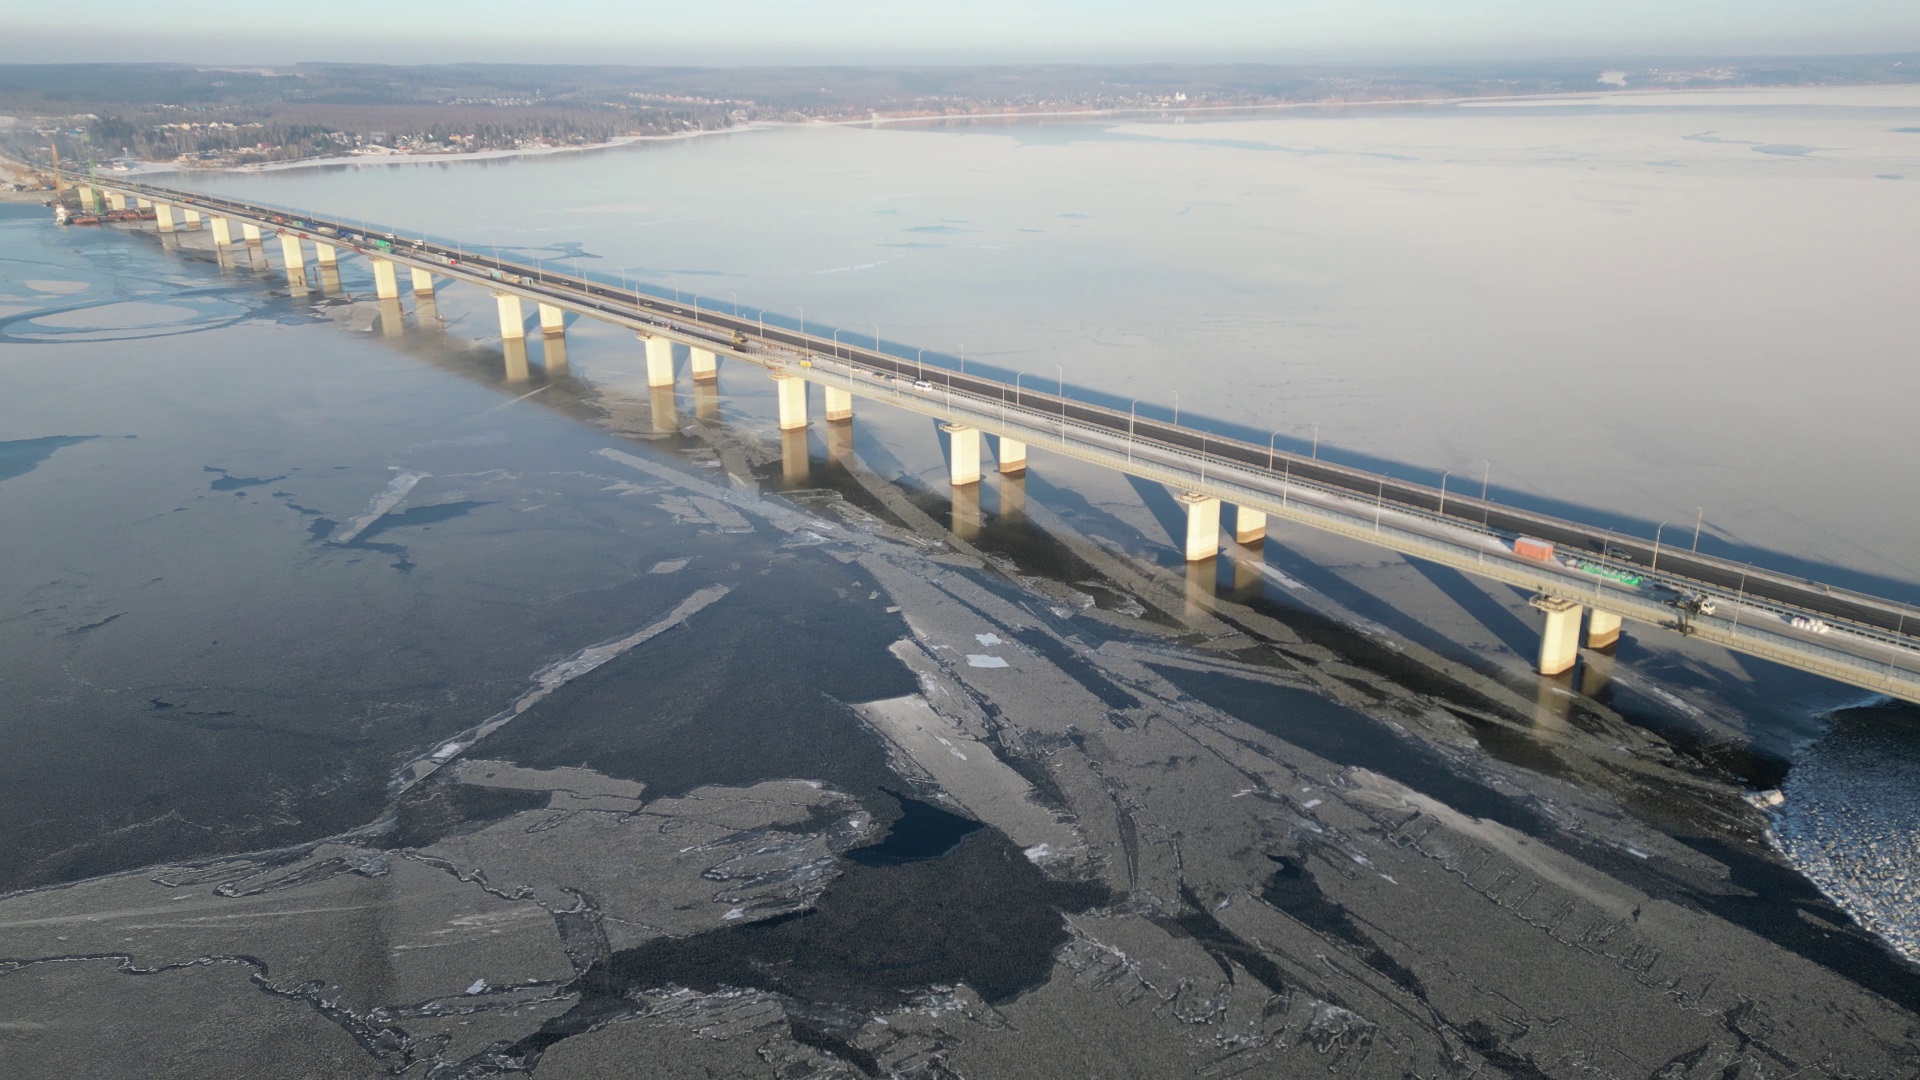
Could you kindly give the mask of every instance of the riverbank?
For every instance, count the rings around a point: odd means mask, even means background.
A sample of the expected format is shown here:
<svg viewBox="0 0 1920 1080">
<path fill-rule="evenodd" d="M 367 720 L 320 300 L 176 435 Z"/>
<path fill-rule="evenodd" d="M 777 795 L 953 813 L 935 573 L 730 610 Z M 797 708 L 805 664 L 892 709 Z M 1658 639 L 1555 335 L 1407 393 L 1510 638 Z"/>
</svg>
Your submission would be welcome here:
<svg viewBox="0 0 1920 1080">
<path fill-rule="evenodd" d="M 124 171 L 131 175 L 190 172 L 198 173 L 245 174 L 276 172 L 327 166 L 352 166 L 371 167 L 449 162 L 465 162 L 600 151 L 638 143 L 678 141 L 714 135 L 732 134 L 786 125 L 769 122 L 748 124 L 721 129 L 680 132 L 666 135 L 623 136 L 597 143 L 578 145 L 505 149 L 451 153 L 427 153 L 400 151 L 375 155 L 359 154 L 204 169 L 183 169 L 172 163 L 145 162 Z"/>
</svg>

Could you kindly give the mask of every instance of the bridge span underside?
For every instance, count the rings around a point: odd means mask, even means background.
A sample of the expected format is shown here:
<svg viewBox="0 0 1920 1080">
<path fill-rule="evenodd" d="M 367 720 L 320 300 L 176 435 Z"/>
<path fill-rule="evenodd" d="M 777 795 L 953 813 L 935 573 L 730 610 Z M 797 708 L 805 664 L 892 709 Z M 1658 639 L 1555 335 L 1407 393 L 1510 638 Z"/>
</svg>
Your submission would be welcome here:
<svg viewBox="0 0 1920 1080">
<path fill-rule="evenodd" d="M 1622 620 L 1678 633 L 1904 700 L 1920 702 L 1920 609 L 1899 603 L 1604 530 L 1208 432 L 948 368 L 924 366 L 903 356 L 796 329 L 647 293 L 582 275 L 569 275 L 448 244 L 286 210 L 126 181 L 82 181 L 83 201 L 150 203 L 162 231 L 210 223 L 216 247 L 230 248 L 236 222 L 244 245 L 277 236 L 289 274 L 305 281 L 305 248 L 312 244 L 322 273 L 332 273 L 341 248 L 370 260 L 379 299 L 398 300 L 400 267 L 407 267 L 415 297 L 431 297 L 438 277 L 479 286 L 495 295 L 510 369 L 527 331 L 524 303 L 536 306 L 541 333 L 563 348 L 567 316 L 592 318 L 631 329 L 643 343 L 650 387 L 673 386 L 672 344 L 688 347 L 692 379 L 712 380 L 719 357 L 761 368 L 777 381 L 778 427 L 789 432 L 807 428 L 809 387 L 819 386 L 828 422 L 851 418 L 856 397 L 941 420 L 951 439 L 951 482 L 959 489 L 981 482 L 981 434 L 995 435 L 1002 474 L 1024 472 L 1030 449 L 1039 448 L 1164 484 L 1177 494 L 1189 517 L 1184 556 L 1198 562 L 1220 553 L 1222 503 L 1234 506 L 1233 540 L 1258 544 L 1271 516 L 1532 591 L 1544 621 L 1537 670 L 1554 675 L 1571 668 L 1581 645 L 1605 649 L 1619 637 Z"/>
</svg>

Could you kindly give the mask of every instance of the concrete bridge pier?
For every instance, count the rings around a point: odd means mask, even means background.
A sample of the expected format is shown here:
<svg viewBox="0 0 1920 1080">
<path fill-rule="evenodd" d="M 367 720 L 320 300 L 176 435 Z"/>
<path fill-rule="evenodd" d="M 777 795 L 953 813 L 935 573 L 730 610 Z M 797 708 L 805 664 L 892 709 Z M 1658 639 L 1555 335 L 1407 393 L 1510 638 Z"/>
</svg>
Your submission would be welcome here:
<svg viewBox="0 0 1920 1080">
<path fill-rule="evenodd" d="M 242 234 L 244 242 L 251 245 L 261 244 L 263 240 L 262 232 L 258 225 L 242 222 Z"/>
<path fill-rule="evenodd" d="M 91 185 L 83 184 L 76 188 L 81 205 L 88 213 L 98 213 L 98 205 L 95 190 Z"/>
<path fill-rule="evenodd" d="M 495 292 L 499 316 L 501 335 L 504 341 L 511 342 L 518 341 L 523 343 L 526 335 L 525 320 L 520 297 L 516 294 Z M 524 344 L 522 344 L 522 361 L 524 364 Z"/>
<path fill-rule="evenodd" d="M 949 435 L 950 445 L 949 450 L 950 480 L 953 487 L 960 488 L 978 484 L 981 478 L 980 463 L 981 458 L 979 429 L 945 422 L 939 428 Z M 975 513 L 977 518 L 977 494 L 975 500 Z"/>
<path fill-rule="evenodd" d="M 154 204 L 156 223 L 158 230 L 163 233 L 172 233 L 176 228 L 171 205 L 164 203 Z"/>
<path fill-rule="evenodd" d="M 998 471 L 1004 476 L 1019 476 L 1025 473 L 1027 465 L 1027 444 L 1002 436 L 998 439 L 996 455 L 998 462 Z"/>
<path fill-rule="evenodd" d="M 778 426 L 781 431 L 786 432 L 805 429 L 808 423 L 807 408 L 807 385 L 804 380 L 783 372 L 776 372 L 771 375 L 776 382 L 778 409 Z"/>
<path fill-rule="evenodd" d="M 186 208 L 183 212 L 185 227 L 190 230 L 199 230 L 202 226 L 202 213 L 196 209 Z"/>
<path fill-rule="evenodd" d="M 1236 543 L 1245 546 L 1258 546 L 1263 544 L 1266 536 L 1267 522 L 1267 513 L 1236 505 L 1235 512 L 1234 537 Z"/>
<path fill-rule="evenodd" d="M 316 241 L 314 245 L 317 264 L 323 267 L 336 266 L 338 261 L 337 250 L 333 245 Z"/>
<path fill-rule="evenodd" d="M 1185 506 L 1187 513 L 1187 525 L 1185 541 L 1185 557 L 1188 562 L 1197 562 L 1212 559 L 1218 555 L 1221 518 L 1221 507 L 1219 499 L 1194 492 L 1185 492 L 1176 499 Z"/>
<path fill-rule="evenodd" d="M 433 294 L 435 290 L 433 277 L 430 271 L 417 267 L 410 268 L 412 289 L 416 297 Z"/>
<path fill-rule="evenodd" d="M 135 205 L 137 209 L 144 209 L 151 208 L 155 205 L 151 201 L 143 197 L 135 197 Z"/>
<path fill-rule="evenodd" d="M 109 192 L 106 196 L 108 208 L 115 211 L 121 211 L 127 208 L 126 197 L 116 192 Z"/>
<path fill-rule="evenodd" d="M 1603 649 L 1613 647 L 1617 642 L 1621 633 L 1622 619 L 1619 615 L 1597 609 L 1589 609 L 1587 615 L 1587 647 L 1593 649 Z"/>
<path fill-rule="evenodd" d="M 563 337 L 565 332 L 565 310 L 542 302 L 537 304 L 542 335 L 548 337 Z"/>
<path fill-rule="evenodd" d="M 1546 616 L 1536 668 L 1539 674 L 1550 676 L 1559 675 L 1573 668 L 1577 660 L 1583 606 L 1575 602 L 1563 598 L 1543 595 L 1530 599 L 1531 605 L 1542 611 Z"/>
<path fill-rule="evenodd" d="M 282 233 L 279 237 L 286 270 L 290 280 L 296 276 L 304 280 L 305 270 L 304 248 L 298 236 Z"/>
<path fill-rule="evenodd" d="M 371 262 L 375 277 L 376 295 L 378 299 L 397 299 L 399 295 L 395 264 L 389 260 L 372 257 Z"/>
<path fill-rule="evenodd" d="M 230 223 L 228 219 L 216 216 L 211 218 L 211 227 L 216 248 L 226 248 L 232 246 L 233 242 Z"/>
<path fill-rule="evenodd" d="M 317 268 L 320 291 L 325 294 L 339 294 L 342 290 L 340 273 L 337 264 L 328 264 L 322 263 Z"/>
<path fill-rule="evenodd" d="M 671 386 L 675 383 L 674 376 L 671 339 L 655 335 L 650 335 L 643 332 L 640 336 L 644 342 L 648 387 Z M 782 430 L 786 429 L 783 410 Z"/>
<path fill-rule="evenodd" d="M 850 390 L 828 386 L 824 388 L 824 418 L 830 422 L 850 421 L 853 416 L 853 396 Z"/>
<path fill-rule="evenodd" d="M 695 383 L 717 381 L 717 355 L 713 350 L 698 348 L 690 348 L 690 375 Z"/>
</svg>

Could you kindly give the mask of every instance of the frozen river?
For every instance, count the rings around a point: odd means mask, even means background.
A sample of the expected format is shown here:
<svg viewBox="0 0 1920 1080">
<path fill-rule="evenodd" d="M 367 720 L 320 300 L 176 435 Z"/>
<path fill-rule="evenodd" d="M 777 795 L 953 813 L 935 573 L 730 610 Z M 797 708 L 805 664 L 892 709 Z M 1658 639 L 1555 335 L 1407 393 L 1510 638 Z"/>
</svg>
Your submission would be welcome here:
<svg viewBox="0 0 1920 1080">
<path fill-rule="evenodd" d="M 1531 673 L 1538 618 L 1518 591 L 1295 528 L 1190 571 L 1171 542 L 1183 523 L 1168 491 L 1035 450 L 1031 473 L 952 493 L 936 427 L 889 408 L 782 436 L 763 373 L 723 362 L 718 383 L 649 394 L 630 333 L 581 319 L 510 374 L 483 289 L 375 304 L 366 262 L 349 258 L 327 289 L 291 289 L 277 268 L 217 263 L 207 234 L 55 228 L 38 208 L 0 207 L 0 640 L 0 1059 L 98 1075 L 599 1075 L 655 1065 L 731 1075 L 1406 1075 L 1473 1069 L 1563 1075 L 1892 1075 L 1920 1069 L 1914 882 L 1915 711 L 1645 626 L 1559 680 Z M 493 245 L 893 343 L 1171 411 L 1323 453 L 1470 487 L 1489 466 L 1496 494 L 1675 538 L 1705 506 L 1705 547 L 1909 597 L 1919 586 L 1903 412 L 1915 389 L 1910 289 L 1920 92 L 1829 90 L 1202 116 L 767 129 L 584 154 L 191 177 L 192 184 Z"/>
</svg>

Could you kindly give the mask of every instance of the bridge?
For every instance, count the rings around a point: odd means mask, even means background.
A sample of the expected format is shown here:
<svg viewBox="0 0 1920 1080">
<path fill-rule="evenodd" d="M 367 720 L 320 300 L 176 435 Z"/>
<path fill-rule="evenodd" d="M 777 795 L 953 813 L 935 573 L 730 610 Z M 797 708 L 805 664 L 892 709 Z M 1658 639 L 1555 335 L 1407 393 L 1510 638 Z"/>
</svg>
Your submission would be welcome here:
<svg viewBox="0 0 1920 1080">
<path fill-rule="evenodd" d="M 1543 620 L 1536 670 L 1554 676 L 1574 667 L 1582 643 L 1604 649 L 1616 642 L 1624 621 L 1677 633 L 1896 698 L 1920 703 L 1920 608 L 1668 545 L 1512 507 L 1375 473 L 1139 415 L 980 375 L 919 362 L 870 346 L 751 318 L 598 280 L 465 249 L 460 245 L 272 207 L 123 180 L 61 180 L 79 190 L 82 207 L 151 207 L 160 232 L 207 226 L 222 253 L 242 244 L 259 253 L 269 235 L 278 241 L 290 282 L 304 286 L 309 246 L 323 271 L 336 266 L 343 248 L 371 262 L 378 299 L 397 303 L 403 266 L 418 297 L 430 296 L 442 278 L 488 289 L 496 299 L 502 338 L 525 376 L 526 304 L 536 307 L 542 335 L 563 346 L 567 313 L 631 328 L 643 343 L 649 387 L 674 386 L 673 344 L 688 347 L 692 380 L 711 381 L 721 358 L 763 369 L 777 384 L 778 426 L 784 433 L 808 428 L 810 387 L 819 387 L 827 423 L 850 421 L 857 398 L 938 419 L 950 438 L 950 482 L 959 491 L 982 481 L 983 435 L 992 436 L 995 462 L 1003 475 L 1024 473 L 1033 447 L 1167 485 L 1187 512 L 1184 557 L 1192 564 L 1215 558 L 1222 549 L 1223 506 L 1231 506 L 1233 542 L 1251 547 L 1263 541 L 1270 518 L 1291 521 L 1530 591 Z"/>
</svg>

